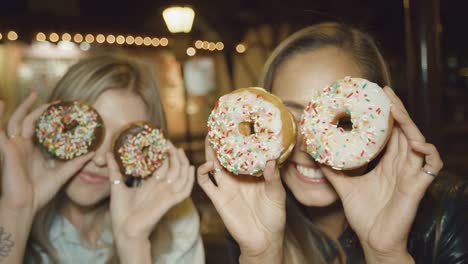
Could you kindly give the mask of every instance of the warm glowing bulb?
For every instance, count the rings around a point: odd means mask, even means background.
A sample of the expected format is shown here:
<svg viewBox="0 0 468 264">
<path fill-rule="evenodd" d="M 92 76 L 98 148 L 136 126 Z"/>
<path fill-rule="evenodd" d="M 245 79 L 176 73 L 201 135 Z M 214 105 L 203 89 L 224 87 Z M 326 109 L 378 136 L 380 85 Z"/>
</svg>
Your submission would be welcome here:
<svg viewBox="0 0 468 264">
<path fill-rule="evenodd" d="M 105 37 L 103 34 L 98 34 L 96 37 L 96 42 L 100 43 L 104 43 L 106 38 Z"/>
<path fill-rule="evenodd" d="M 39 41 L 45 41 L 46 39 L 46 35 L 42 32 L 40 32 L 36 34 L 36 40 Z"/>
<path fill-rule="evenodd" d="M 244 53 L 246 50 L 246 46 L 243 44 L 238 44 L 236 47 L 236 51 L 239 53 Z"/>
<path fill-rule="evenodd" d="M 222 50 L 224 49 L 224 44 L 221 42 L 217 42 L 216 45 L 216 49 L 221 51 Z"/>
<path fill-rule="evenodd" d="M 168 28 L 171 33 L 177 33 L 182 32 L 186 33 L 190 32 L 193 24 L 194 16 L 195 18 L 195 13 L 193 9 L 189 7 L 174 6 L 167 8 L 163 11 L 163 18 Z"/>
<path fill-rule="evenodd" d="M 156 47 L 160 45 L 160 40 L 157 38 L 153 38 L 152 40 L 152 44 L 155 48 Z"/>
<path fill-rule="evenodd" d="M 197 53 L 196 52 L 195 48 L 191 47 L 189 47 L 186 51 L 187 55 L 189 56 L 193 56 Z"/>
<path fill-rule="evenodd" d="M 139 36 L 135 37 L 135 44 L 138 45 L 138 46 L 143 44 L 143 38 Z"/>
<path fill-rule="evenodd" d="M 206 48 L 207 50 L 209 46 L 209 42 L 207 41 L 203 41 L 202 46 L 202 48 L 206 50 Z"/>
<path fill-rule="evenodd" d="M 118 35 L 116 38 L 116 40 L 117 44 L 122 45 L 124 42 L 125 44 L 125 37 L 121 35 Z"/>
<path fill-rule="evenodd" d="M 0 32 L 0 41 L 3 37 L 3 36 Z"/>
<path fill-rule="evenodd" d="M 126 39 L 126 43 L 129 45 L 133 44 L 135 40 L 133 36 L 127 36 Z"/>
<path fill-rule="evenodd" d="M 216 48 L 216 47 L 215 43 L 211 42 L 210 42 L 208 46 L 208 48 L 210 51 L 214 51 Z"/>
<path fill-rule="evenodd" d="M 85 41 L 90 44 L 94 42 L 95 39 L 93 35 L 91 34 L 87 34 L 85 37 Z"/>
<path fill-rule="evenodd" d="M 150 46 L 152 42 L 150 37 L 145 37 L 143 40 L 143 44 L 146 46 Z"/>
<path fill-rule="evenodd" d="M 12 41 L 17 40 L 18 38 L 18 34 L 14 31 L 9 31 L 7 34 L 7 38 Z"/>
<path fill-rule="evenodd" d="M 163 46 L 167 46 L 169 42 L 167 38 L 161 38 L 160 41 L 160 45 Z"/>
<path fill-rule="evenodd" d="M 56 33 L 51 33 L 49 36 L 49 40 L 52 42 L 57 42 L 59 39 L 59 35 Z"/>
<path fill-rule="evenodd" d="M 107 43 L 111 44 L 115 43 L 116 39 L 114 35 L 108 35 L 106 38 Z"/>
<path fill-rule="evenodd" d="M 74 35 L 73 39 L 76 43 L 80 43 L 83 42 L 83 35 L 78 33 Z"/>
<path fill-rule="evenodd" d="M 201 49 L 203 45 L 203 41 L 199 40 L 198 39 L 195 43 L 195 47 L 198 49 Z"/>
<path fill-rule="evenodd" d="M 62 40 L 65 41 L 71 41 L 71 35 L 68 33 L 64 33 L 62 36 Z"/>
</svg>

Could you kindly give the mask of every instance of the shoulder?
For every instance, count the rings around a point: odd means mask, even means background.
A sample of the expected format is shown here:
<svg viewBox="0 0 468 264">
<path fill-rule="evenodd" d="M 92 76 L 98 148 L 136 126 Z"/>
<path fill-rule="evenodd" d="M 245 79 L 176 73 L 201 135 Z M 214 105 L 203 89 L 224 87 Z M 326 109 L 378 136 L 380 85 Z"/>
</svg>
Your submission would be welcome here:
<svg viewBox="0 0 468 264">
<path fill-rule="evenodd" d="M 445 175 L 441 174 L 434 182 L 421 202 L 409 239 L 409 248 L 417 263 L 423 262 L 434 261 L 434 263 L 466 263 L 461 261 L 468 261 L 468 182 L 452 175 Z"/>
</svg>

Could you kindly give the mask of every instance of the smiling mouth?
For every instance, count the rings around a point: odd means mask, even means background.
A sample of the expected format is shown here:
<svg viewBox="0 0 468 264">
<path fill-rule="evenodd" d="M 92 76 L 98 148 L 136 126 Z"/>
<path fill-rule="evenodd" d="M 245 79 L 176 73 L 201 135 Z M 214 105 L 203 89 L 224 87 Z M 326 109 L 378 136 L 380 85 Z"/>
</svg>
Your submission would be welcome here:
<svg viewBox="0 0 468 264">
<path fill-rule="evenodd" d="M 296 163 L 292 163 L 294 170 L 295 174 L 299 180 L 300 180 L 306 183 L 311 183 L 316 184 L 323 183 L 327 181 L 320 169 L 316 168 L 313 168 L 305 166 L 300 165 Z"/>
</svg>

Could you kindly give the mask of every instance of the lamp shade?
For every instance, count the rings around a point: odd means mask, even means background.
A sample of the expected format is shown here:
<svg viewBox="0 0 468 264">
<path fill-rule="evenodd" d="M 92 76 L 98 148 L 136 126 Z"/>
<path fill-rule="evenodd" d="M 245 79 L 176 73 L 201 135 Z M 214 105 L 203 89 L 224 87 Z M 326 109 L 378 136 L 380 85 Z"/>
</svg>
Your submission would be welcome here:
<svg viewBox="0 0 468 264">
<path fill-rule="evenodd" d="M 172 33 L 181 33 L 179 32 L 189 33 L 192 27 L 195 14 L 194 10 L 189 7 L 174 6 L 166 8 L 163 12 L 163 17 L 168 29 Z"/>
</svg>

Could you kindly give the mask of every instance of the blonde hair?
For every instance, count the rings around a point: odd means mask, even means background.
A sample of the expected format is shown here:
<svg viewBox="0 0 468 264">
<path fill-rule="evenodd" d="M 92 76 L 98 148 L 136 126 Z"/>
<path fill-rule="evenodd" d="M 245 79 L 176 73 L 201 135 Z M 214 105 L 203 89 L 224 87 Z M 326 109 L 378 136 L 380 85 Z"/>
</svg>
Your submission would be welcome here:
<svg viewBox="0 0 468 264">
<path fill-rule="evenodd" d="M 365 78 L 381 85 L 390 85 L 390 75 L 386 64 L 375 42 L 371 36 L 355 28 L 339 23 L 327 22 L 305 28 L 295 33 L 283 41 L 273 52 L 265 64 L 259 86 L 264 88 L 271 92 L 275 79 L 275 75 L 285 61 L 296 55 L 329 46 L 341 48 L 354 58 Z M 286 209 L 287 215 L 284 252 L 284 263 L 329 263 L 339 256 L 338 245 L 307 218 L 303 212 L 303 207 L 294 197 L 292 193 L 288 192 Z"/>
<path fill-rule="evenodd" d="M 120 56 L 103 55 L 85 59 L 72 66 L 58 83 L 52 92 L 49 98 L 50 102 L 58 100 L 79 100 L 91 103 L 95 102 L 100 95 L 107 90 L 114 89 L 127 90 L 139 95 L 145 104 L 149 120 L 166 131 L 166 122 L 164 113 L 156 82 L 148 66 L 139 61 Z M 34 219 L 28 247 L 28 253 L 36 260 L 34 261 L 40 264 L 39 251 L 44 252 L 48 256 L 52 263 L 58 263 L 58 255 L 49 238 L 49 234 L 54 218 L 58 213 L 60 196 L 64 194 L 59 192 L 44 208 L 39 211 Z M 85 224 L 85 228 L 81 232 L 86 232 L 100 219 L 104 219 L 103 224 L 108 225 L 110 221 L 108 214 L 109 207 L 108 198 L 102 202 L 93 221 Z M 116 254 L 112 253 L 108 263 L 117 263 Z M 162 220 L 158 225 L 158 230 L 167 225 Z M 152 237 L 156 237 L 155 232 Z M 158 243 L 150 243 L 154 245 Z"/>
</svg>

